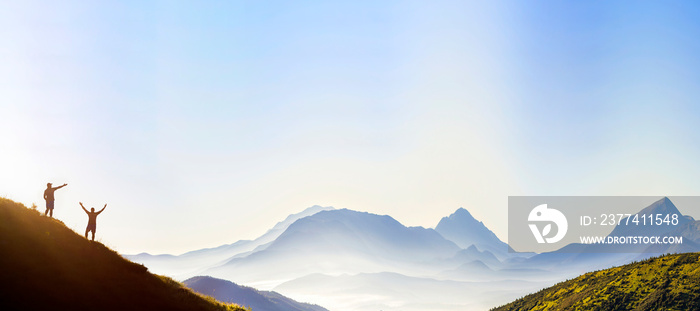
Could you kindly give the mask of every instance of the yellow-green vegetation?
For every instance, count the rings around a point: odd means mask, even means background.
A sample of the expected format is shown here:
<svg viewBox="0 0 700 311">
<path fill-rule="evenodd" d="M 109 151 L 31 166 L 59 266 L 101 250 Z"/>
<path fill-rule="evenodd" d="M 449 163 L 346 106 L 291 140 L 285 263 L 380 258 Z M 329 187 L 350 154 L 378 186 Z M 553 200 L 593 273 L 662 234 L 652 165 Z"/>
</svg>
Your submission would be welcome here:
<svg viewBox="0 0 700 311">
<path fill-rule="evenodd" d="M 681 254 L 669 255 L 648 259 L 644 261 L 585 274 L 574 279 L 563 282 L 505 305 L 492 310 L 653 310 L 700 310 L 700 253 Z"/>
<path fill-rule="evenodd" d="M 144 266 L 128 261 L 112 250 L 97 242 L 92 242 L 68 228 L 61 221 L 43 216 L 36 210 L 4 198 L 0 198 L 0 274 L 3 288 L 0 292 L 0 310 L 200 310 L 243 311 L 248 309 L 232 304 L 225 304 L 193 292 L 174 280 L 149 273 Z"/>
</svg>

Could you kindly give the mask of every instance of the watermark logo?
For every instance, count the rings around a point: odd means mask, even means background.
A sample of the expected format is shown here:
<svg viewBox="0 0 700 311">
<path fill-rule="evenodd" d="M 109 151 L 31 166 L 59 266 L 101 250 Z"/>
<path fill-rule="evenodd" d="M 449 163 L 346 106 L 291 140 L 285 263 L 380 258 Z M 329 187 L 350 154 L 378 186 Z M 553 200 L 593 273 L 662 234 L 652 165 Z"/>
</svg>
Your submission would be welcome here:
<svg viewBox="0 0 700 311">
<path fill-rule="evenodd" d="M 683 214 L 679 207 L 692 208 L 700 205 L 700 196 L 687 197 L 619 196 L 508 196 L 508 244 L 511 252 L 525 252 L 544 253 L 548 252 L 571 253 L 673 253 L 681 249 L 685 252 L 695 251 L 700 253 L 700 247 L 688 241 L 700 235 L 700 230 L 690 230 L 687 226 L 695 221 L 693 217 Z"/>
<path fill-rule="evenodd" d="M 529 226 L 537 242 L 541 244 L 548 243 L 556 243 L 563 239 L 566 234 L 568 227 L 568 223 L 566 217 L 558 210 L 550 208 L 547 208 L 547 204 L 541 204 L 532 209 L 529 214 L 528 219 L 529 222 L 550 222 L 543 227 L 542 231 L 539 230 L 536 224 L 529 223 Z M 558 227 L 555 235 L 551 237 L 547 237 L 552 231 L 552 222 Z"/>
</svg>

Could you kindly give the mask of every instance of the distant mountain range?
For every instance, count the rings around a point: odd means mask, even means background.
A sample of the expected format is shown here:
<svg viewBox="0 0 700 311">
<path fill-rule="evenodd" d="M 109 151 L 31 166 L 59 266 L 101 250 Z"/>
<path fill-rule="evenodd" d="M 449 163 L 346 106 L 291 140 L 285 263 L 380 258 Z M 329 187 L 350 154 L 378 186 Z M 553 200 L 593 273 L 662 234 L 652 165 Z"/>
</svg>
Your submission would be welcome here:
<svg viewBox="0 0 700 311">
<path fill-rule="evenodd" d="M 325 210 L 332 210 L 332 207 L 325 207 L 314 205 L 299 213 L 289 215 L 286 219 L 278 223 L 264 234 L 254 240 L 241 240 L 234 243 L 213 248 L 209 248 L 191 251 L 178 256 L 165 254 L 161 255 L 152 255 L 147 253 L 143 253 L 136 255 L 125 255 L 125 257 L 133 261 L 141 263 L 149 267 L 153 272 L 168 275 L 179 279 L 183 279 L 198 275 L 206 268 L 219 265 L 229 260 L 234 257 L 240 257 L 254 251 L 258 251 L 265 248 L 278 237 L 292 224 L 299 219 L 306 217 Z"/>
<path fill-rule="evenodd" d="M 250 308 L 256 311 L 329 311 L 321 306 L 304 303 L 300 303 L 275 292 L 265 291 L 259 291 L 250 287 L 240 286 L 232 282 L 205 276 L 197 276 L 182 282 L 188 287 L 198 293 L 209 296 L 223 302 L 233 303 Z"/>
<path fill-rule="evenodd" d="M 186 253 L 178 256 L 142 254 L 130 257 L 147 260 L 151 270 L 201 271 L 207 274 L 184 281 L 191 288 L 223 300 L 251 306 L 258 311 L 310 311 L 339 310 L 482 310 L 511 301 L 497 310 L 562 309 L 602 310 L 617 309 L 655 310 L 660 309 L 692 310 L 700 308 L 699 274 L 700 252 L 647 259 L 660 253 L 700 251 L 700 222 L 681 214 L 670 200 L 664 198 L 639 211 L 637 215 L 678 214 L 679 223 L 674 226 L 617 226 L 610 236 L 638 235 L 683 236 L 684 246 L 657 245 L 636 250 L 644 253 L 595 252 L 600 245 L 571 244 L 561 251 L 533 255 L 504 252 L 504 243 L 463 208 L 442 219 L 434 229 L 404 226 L 390 216 L 316 206 L 290 216 L 259 238 Z M 90 242 L 58 222 L 10 200 L 0 198 L 0 265 L 7 288 L 0 297 L 0 309 L 194 310 L 243 310 L 237 306 L 222 304 L 192 292 L 171 279 L 149 273 L 146 267 L 127 261 L 99 243 Z M 558 285 L 517 300 L 512 300 L 554 284 Z M 579 274 L 583 275 L 567 282 L 558 283 Z M 608 270 L 592 271 L 614 266 Z"/>
<path fill-rule="evenodd" d="M 265 249 L 240 258 L 233 258 L 224 264 L 205 270 L 203 274 L 252 284 L 261 279 L 271 279 L 288 280 L 314 273 L 347 274 L 390 271 L 403 273 L 416 267 L 422 267 L 434 260 L 454 256 L 460 249 L 456 244 L 445 239 L 434 230 L 420 227 L 405 227 L 391 217 L 359 212 L 344 209 L 340 210 L 323 211 L 297 221 Z"/>
<path fill-rule="evenodd" d="M 206 275 L 261 289 L 276 289 L 283 284 L 280 292 L 299 301 L 311 301 L 332 309 L 363 310 L 362 305 L 373 305 L 388 310 L 398 307 L 384 302 L 394 300 L 400 291 L 391 290 L 391 285 L 382 294 L 362 293 L 374 287 L 369 284 L 358 285 L 388 275 L 405 276 L 416 287 L 433 288 L 434 297 L 422 297 L 414 306 L 425 306 L 426 301 L 433 305 L 444 299 L 442 293 L 449 292 L 450 278 L 458 281 L 479 279 L 479 275 L 469 272 L 449 273 L 475 261 L 489 265 L 485 273 L 497 271 L 503 268 L 502 260 L 511 257 L 507 251 L 507 246 L 480 222 L 473 218 L 464 208 L 441 220 L 439 227 L 449 238 L 436 230 L 419 227 L 406 227 L 391 217 L 343 209 L 323 208 L 315 206 L 281 222 L 265 236 L 252 241 L 241 241 L 220 247 L 189 252 L 179 256 L 142 254 L 125 257 L 148 266 L 153 270 L 183 279 L 199 275 Z M 354 295 L 340 290 L 329 301 L 299 286 L 289 286 L 295 282 L 300 282 L 310 275 L 319 275 L 336 280 L 336 284 L 342 288 L 343 280 L 352 280 L 357 285 Z M 514 280 L 511 290 L 503 290 L 507 298 L 493 298 L 490 304 L 469 302 L 469 306 L 484 308 L 504 299 L 516 297 L 522 288 L 540 288 L 544 284 L 537 280 L 524 285 Z M 512 282 L 505 270 L 487 281 Z M 346 303 L 337 304 L 341 296 L 354 298 Z M 470 239 L 476 239 L 479 244 L 462 247 Z M 377 303 L 358 302 L 367 295 Z M 478 296 L 478 286 L 469 283 L 472 292 Z M 464 227 L 475 227 L 479 230 L 459 231 Z M 389 278 L 389 283 L 400 282 L 402 278 Z M 402 284 L 394 284 L 396 288 L 407 288 Z M 465 302 L 464 294 L 458 301 Z M 413 308 L 404 303 L 405 309 Z M 486 289 L 497 283 L 491 283 Z M 329 285 L 328 290 L 336 286 Z"/>
<path fill-rule="evenodd" d="M 435 229 L 405 226 L 389 216 L 328 207 L 314 206 L 281 222 L 262 237 L 251 241 L 241 241 L 215 248 L 195 251 L 178 256 L 141 254 L 127 257 L 147 265 L 150 269 L 183 279 L 199 275 L 206 275 L 265 290 L 274 290 L 296 300 L 313 302 L 333 310 L 422 310 L 485 309 L 514 299 L 532 291 L 586 272 L 648 258 L 656 253 L 700 251 L 700 224 L 688 216 L 681 216 L 679 225 L 653 228 L 619 226 L 611 234 L 639 234 L 682 235 L 688 242 L 683 247 L 662 245 L 641 250 L 637 253 L 610 253 L 600 245 L 572 244 L 557 252 L 534 254 L 513 253 L 495 234 L 463 208 L 440 220 Z M 641 210 L 640 215 L 650 213 L 680 213 L 669 199 L 664 198 Z M 456 290 L 463 292 L 451 298 L 444 295 Z M 653 252 L 644 255 L 641 251 Z"/>
</svg>

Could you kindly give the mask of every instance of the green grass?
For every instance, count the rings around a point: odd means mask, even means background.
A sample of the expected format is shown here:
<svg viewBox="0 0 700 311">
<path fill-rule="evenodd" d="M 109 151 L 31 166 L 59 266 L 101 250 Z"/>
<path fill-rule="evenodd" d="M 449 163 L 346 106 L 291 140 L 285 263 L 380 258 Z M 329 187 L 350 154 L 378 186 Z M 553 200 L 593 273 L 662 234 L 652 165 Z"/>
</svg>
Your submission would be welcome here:
<svg viewBox="0 0 700 311">
<path fill-rule="evenodd" d="M 648 259 L 644 261 L 585 274 L 574 279 L 563 282 L 505 305 L 491 310 L 499 311 L 510 310 L 670 310 L 684 311 L 689 310 L 700 310 L 700 252 L 683 254 L 669 255 Z"/>
<path fill-rule="evenodd" d="M 112 250 L 97 242 L 92 242 L 68 228 L 58 220 L 42 216 L 39 212 L 7 199 L 0 197 L 0 281 L 2 285 L 0 292 L 0 310 L 222 310 L 239 311 L 248 310 L 234 304 L 225 304 L 193 292 L 174 280 L 149 273 L 144 266 L 128 261 Z"/>
</svg>

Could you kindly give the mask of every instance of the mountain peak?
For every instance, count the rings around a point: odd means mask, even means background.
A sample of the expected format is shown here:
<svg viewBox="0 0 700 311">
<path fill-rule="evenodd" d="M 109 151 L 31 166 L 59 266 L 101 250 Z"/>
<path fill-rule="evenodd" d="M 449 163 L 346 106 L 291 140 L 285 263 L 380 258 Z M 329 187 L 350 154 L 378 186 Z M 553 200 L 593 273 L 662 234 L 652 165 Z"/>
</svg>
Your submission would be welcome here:
<svg viewBox="0 0 700 311">
<path fill-rule="evenodd" d="M 488 246 L 507 251 L 504 243 L 480 221 L 476 220 L 467 209 L 461 207 L 448 217 L 443 217 L 435 228 L 435 230 L 447 239 L 452 241 L 462 248 L 467 248 L 473 245 L 477 245 Z"/>
<path fill-rule="evenodd" d="M 449 221 L 453 221 L 465 223 L 465 224 L 472 223 L 481 223 L 481 222 L 475 219 L 468 210 L 462 207 L 460 207 L 453 213 L 447 217 L 443 217 L 440 222 L 441 223 Z"/>
<path fill-rule="evenodd" d="M 314 205 L 312 206 L 307 208 L 301 213 L 311 212 L 309 213 L 325 210 L 334 210 L 335 208 L 331 206 L 324 206 L 318 205 Z"/>
<path fill-rule="evenodd" d="M 326 207 L 318 205 L 314 205 L 309 207 L 298 213 L 293 214 L 289 215 L 286 219 L 278 223 L 274 226 L 272 230 L 283 231 L 290 225 L 297 220 L 309 216 L 311 216 L 319 212 L 324 211 L 331 210 L 335 210 L 335 208 L 331 206 Z"/>
<path fill-rule="evenodd" d="M 472 218 L 474 218 L 473 217 L 470 212 L 466 209 L 462 207 L 460 207 L 451 215 L 450 216 L 450 217 L 455 216 L 455 217 L 460 216 L 468 216 Z"/>
<path fill-rule="evenodd" d="M 622 221 L 617 225 L 609 235 L 610 236 L 650 235 L 651 236 L 664 234 L 686 223 L 693 221 L 693 218 L 689 216 L 684 216 L 667 197 L 663 197 L 640 211 L 635 215 L 678 215 L 678 222 L 676 225 L 668 224 L 664 224 L 652 226 L 639 226 Z"/>
<path fill-rule="evenodd" d="M 638 214 L 642 215 L 653 214 L 677 214 L 682 215 L 677 208 L 668 197 L 664 197 L 656 201 L 649 206 L 641 210 Z"/>
</svg>

